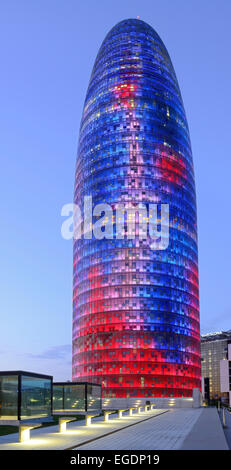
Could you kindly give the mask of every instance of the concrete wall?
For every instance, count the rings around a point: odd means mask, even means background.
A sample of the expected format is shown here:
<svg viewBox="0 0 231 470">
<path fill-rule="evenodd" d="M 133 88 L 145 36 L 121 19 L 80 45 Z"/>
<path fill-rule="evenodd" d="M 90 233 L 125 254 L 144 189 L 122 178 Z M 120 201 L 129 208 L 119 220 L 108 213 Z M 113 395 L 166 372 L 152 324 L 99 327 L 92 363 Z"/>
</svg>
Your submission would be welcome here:
<svg viewBox="0 0 231 470">
<path fill-rule="evenodd" d="M 155 404 L 157 408 L 169 408 L 167 409 L 176 408 L 196 408 L 200 407 L 202 403 L 201 400 L 201 393 L 199 389 L 195 388 L 193 391 L 193 396 L 190 398 L 181 397 L 171 398 L 156 397 L 146 398 L 102 398 L 102 409 L 125 409 L 131 407 L 135 407 L 139 406 L 144 405 L 148 402 Z"/>
<path fill-rule="evenodd" d="M 199 408 L 202 404 L 202 395 L 199 389 L 200 388 L 194 388 L 193 391 L 193 408 Z"/>
<path fill-rule="evenodd" d="M 102 409 L 125 409 L 131 407 L 136 407 L 140 405 L 144 405 L 148 402 L 155 404 L 157 408 L 193 408 L 193 398 L 162 398 L 156 397 L 158 398 L 113 398 L 109 399 L 103 398 L 102 401 Z"/>
</svg>

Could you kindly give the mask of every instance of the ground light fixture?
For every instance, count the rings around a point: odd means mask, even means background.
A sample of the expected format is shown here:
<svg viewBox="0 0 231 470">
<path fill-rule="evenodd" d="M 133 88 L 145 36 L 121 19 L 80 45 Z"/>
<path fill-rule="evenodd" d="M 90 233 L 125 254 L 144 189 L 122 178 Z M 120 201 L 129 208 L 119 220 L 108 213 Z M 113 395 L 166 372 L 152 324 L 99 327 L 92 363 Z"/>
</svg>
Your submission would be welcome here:
<svg viewBox="0 0 231 470">
<path fill-rule="evenodd" d="M 141 412 L 141 408 L 142 410 L 143 406 L 138 406 L 138 414 L 142 413 Z"/>
<path fill-rule="evenodd" d="M 138 408 L 132 407 L 130 408 L 129 409 L 129 416 L 133 416 L 133 410 L 136 410 Z"/>
<path fill-rule="evenodd" d="M 99 414 L 86 414 L 85 419 L 85 424 L 86 426 L 90 426 L 91 424 L 91 420 L 94 416 L 95 417 L 99 416 Z"/>
<path fill-rule="evenodd" d="M 127 411 L 127 409 L 122 409 L 118 410 L 118 418 L 122 418 L 123 416 L 123 412 Z"/>
<path fill-rule="evenodd" d="M 76 420 L 76 418 L 70 417 L 60 417 L 59 420 L 59 433 L 65 433 L 66 431 L 66 424 L 69 422 Z"/>
<path fill-rule="evenodd" d="M 21 423 L 19 426 L 19 442 L 23 442 L 31 440 L 30 439 L 30 430 L 41 426 L 41 423 Z"/>
<path fill-rule="evenodd" d="M 116 411 L 104 411 L 104 421 L 107 422 L 109 421 L 109 415 L 114 413 Z"/>
</svg>

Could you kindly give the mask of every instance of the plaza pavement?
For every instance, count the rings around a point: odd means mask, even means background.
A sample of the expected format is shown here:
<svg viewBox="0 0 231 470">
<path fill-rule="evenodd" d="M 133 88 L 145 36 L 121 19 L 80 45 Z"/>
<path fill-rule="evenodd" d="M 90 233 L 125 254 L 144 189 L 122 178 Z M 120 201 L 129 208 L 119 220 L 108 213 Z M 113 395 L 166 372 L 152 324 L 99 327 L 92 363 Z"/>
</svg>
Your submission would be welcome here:
<svg viewBox="0 0 231 470">
<path fill-rule="evenodd" d="M 174 409 L 165 414 L 135 426 L 128 431 L 122 430 L 113 436 L 107 436 L 89 444 L 82 445 L 77 448 L 80 450 L 129 450 L 181 450 L 228 450 L 228 447 L 216 408 L 200 408 L 198 409 Z"/>
<path fill-rule="evenodd" d="M 105 423 L 102 417 L 93 418 L 91 427 L 85 427 L 85 420 L 67 424 L 67 433 L 58 433 L 58 425 L 45 428 L 38 428 L 31 431 L 31 440 L 24 443 L 18 443 L 18 433 L 0 437 L 0 450 L 22 450 L 26 449 L 37 450 L 65 450 L 69 449 L 84 450 L 167 450 L 187 449 L 194 450 L 200 449 L 209 450 L 228 450 L 228 446 L 216 408 L 206 408 L 190 409 L 156 409 L 152 411 L 143 412 L 139 415 L 135 414 L 131 417 L 125 412 L 122 419 L 118 419 L 117 414 L 111 415 L 109 421 Z"/>
<path fill-rule="evenodd" d="M 225 414 L 225 422 L 226 426 L 224 429 L 224 433 L 230 450 L 231 448 L 231 411 L 230 411 L 226 409 L 224 410 Z M 221 411 L 219 412 L 221 423 L 223 420 L 223 410 L 219 410 Z"/>
</svg>

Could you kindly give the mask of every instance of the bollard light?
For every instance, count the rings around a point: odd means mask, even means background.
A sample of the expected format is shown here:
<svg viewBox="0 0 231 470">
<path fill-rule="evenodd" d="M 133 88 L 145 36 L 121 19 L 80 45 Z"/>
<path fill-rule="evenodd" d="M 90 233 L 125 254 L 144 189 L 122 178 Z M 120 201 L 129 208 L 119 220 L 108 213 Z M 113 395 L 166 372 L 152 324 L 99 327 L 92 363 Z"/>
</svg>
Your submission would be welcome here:
<svg viewBox="0 0 231 470">
<path fill-rule="evenodd" d="M 137 409 L 133 407 L 131 408 L 129 408 L 129 416 L 133 416 L 133 410 Z"/>
<path fill-rule="evenodd" d="M 127 411 L 127 409 L 122 409 L 118 410 L 118 418 L 122 418 L 122 413 L 125 411 Z"/>
<path fill-rule="evenodd" d="M 30 440 L 30 430 L 41 426 L 41 423 L 32 423 L 24 424 L 24 423 L 19 425 L 19 442 L 25 442 L 29 440 Z"/>
<path fill-rule="evenodd" d="M 90 426 L 91 424 L 91 420 L 92 416 L 91 415 L 87 415 L 86 418 L 85 422 L 86 426 Z"/>
<path fill-rule="evenodd" d="M 75 420 L 77 418 L 71 417 L 60 417 L 59 420 L 59 433 L 65 433 L 66 431 L 66 425 L 67 423 Z"/>
<path fill-rule="evenodd" d="M 94 416 L 95 417 L 99 416 L 99 414 L 86 414 L 85 419 L 85 424 L 86 426 L 90 426 L 91 424 L 91 420 Z"/>
<path fill-rule="evenodd" d="M 114 411 L 104 411 L 104 421 L 107 422 L 109 421 L 109 415 L 114 413 Z"/>
</svg>

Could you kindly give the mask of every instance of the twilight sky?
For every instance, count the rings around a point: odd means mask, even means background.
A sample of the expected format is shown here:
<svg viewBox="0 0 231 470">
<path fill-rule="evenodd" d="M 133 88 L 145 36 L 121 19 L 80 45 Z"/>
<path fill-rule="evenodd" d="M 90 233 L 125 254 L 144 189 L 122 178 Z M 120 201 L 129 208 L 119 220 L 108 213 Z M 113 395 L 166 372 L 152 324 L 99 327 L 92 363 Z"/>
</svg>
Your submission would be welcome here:
<svg viewBox="0 0 231 470">
<path fill-rule="evenodd" d="M 20 369 L 51 374 L 57 380 L 71 379 L 72 277 L 72 243 L 62 239 L 60 231 L 62 222 L 61 209 L 63 204 L 71 202 L 73 198 L 74 171 L 79 127 L 85 94 L 96 54 L 107 32 L 122 19 L 139 16 L 156 30 L 164 42 L 171 57 L 180 85 L 190 130 L 194 160 L 198 211 L 201 326 L 202 333 L 231 328 L 230 267 L 230 229 L 231 158 L 229 145 L 231 100 L 230 95 L 231 72 L 230 57 L 231 40 L 230 33 L 231 1 L 227 0 L 111 0 L 2 0 L 0 8 L 0 61 L 1 65 L 0 86 L 0 136 L 1 161 L 0 184 L 1 191 L 0 208 L 1 219 L 0 246 L 1 261 L 0 278 L 0 313 L 1 317 L 0 370 Z"/>
</svg>

